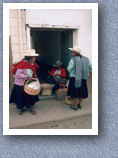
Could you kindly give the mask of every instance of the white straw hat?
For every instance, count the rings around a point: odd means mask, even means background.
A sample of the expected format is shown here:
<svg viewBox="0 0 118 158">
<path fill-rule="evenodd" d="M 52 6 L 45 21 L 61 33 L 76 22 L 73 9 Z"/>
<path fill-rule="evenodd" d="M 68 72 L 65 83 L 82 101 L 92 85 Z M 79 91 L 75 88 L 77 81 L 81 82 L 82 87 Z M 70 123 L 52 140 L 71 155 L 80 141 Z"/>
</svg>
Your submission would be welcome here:
<svg viewBox="0 0 118 158">
<path fill-rule="evenodd" d="M 24 54 L 24 56 L 30 56 L 28 57 L 32 56 L 30 57 L 39 56 L 39 54 L 36 54 L 35 49 L 28 49 L 30 50 L 26 50 Z"/>
<path fill-rule="evenodd" d="M 70 50 L 80 55 L 81 55 L 81 49 L 76 46 L 72 47 L 74 48 L 69 48 L 69 50 Z"/>
</svg>

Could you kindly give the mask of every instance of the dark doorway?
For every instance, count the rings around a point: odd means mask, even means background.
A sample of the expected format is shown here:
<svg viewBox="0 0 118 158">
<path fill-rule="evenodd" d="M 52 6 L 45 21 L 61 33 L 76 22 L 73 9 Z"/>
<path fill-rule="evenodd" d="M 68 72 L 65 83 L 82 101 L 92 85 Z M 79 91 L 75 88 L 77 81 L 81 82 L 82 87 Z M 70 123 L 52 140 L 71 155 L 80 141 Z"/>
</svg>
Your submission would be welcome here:
<svg viewBox="0 0 118 158">
<path fill-rule="evenodd" d="M 65 31 L 61 33 L 61 59 L 63 63 L 63 66 L 66 70 L 68 65 L 68 64 L 71 57 L 71 53 L 68 48 L 72 47 L 71 48 L 73 47 L 73 37 L 72 39 L 73 35 L 72 37 L 72 31 L 71 30 L 69 31 Z M 67 70 L 67 73 L 69 76 L 68 72 Z"/>
<path fill-rule="evenodd" d="M 60 29 L 62 30 L 56 29 L 31 29 L 31 36 L 32 44 L 32 48 L 36 49 L 36 52 L 40 55 L 38 59 L 37 60 L 38 65 L 39 63 L 40 68 L 38 73 L 40 81 L 44 83 L 48 75 L 49 70 L 50 71 L 57 60 L 61 60 L 63 63 L 63 67 L 67 69 L 67 66 L 71 56 L 71 54 L 68 48 L 73 46 L 73 40 L 72 36 L 73 32 L 72 30 L 68 30 Z"/>
</svg>

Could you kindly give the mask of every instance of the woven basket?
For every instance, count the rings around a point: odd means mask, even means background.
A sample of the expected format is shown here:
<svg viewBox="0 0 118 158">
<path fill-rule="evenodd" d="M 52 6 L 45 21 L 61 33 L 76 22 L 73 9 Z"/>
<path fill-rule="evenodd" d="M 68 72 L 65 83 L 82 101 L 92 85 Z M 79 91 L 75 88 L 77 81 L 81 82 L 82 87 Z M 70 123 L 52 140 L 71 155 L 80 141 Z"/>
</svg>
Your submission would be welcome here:
<svg viewBox="0 0 118 158">
<path fill-rule="evenodd" d="M 24 86 L 24 90 L 27 94 L 32 95 L 38 95 L 40 92 L 41 88 L 39 80 L 35 78 L 32 79 L 36 81 L 37 81 L 37 82 L 39 86 L 39 88 L 37 89 L 32 88 L 28 86 L 29 80 L 27 80 Z"/>
<path fill-rule="evenodd" d="M 41 93 L 44 97 L 44 95 L 48 96 L 52 95 L 52 89 L 55 85 L 54 84 L 44 83 L 42 84 L 41 85 Z"/>
<path fill-rule="evenodd" d="M 70 97 L 68 96 L 66 96 L 65 101 L 65 103 L 69 105 L 74 104 L 74 99 L 70 99 Z"/>
<path fill-rule="evenodd" d="M 60 89 L 56 90 L 56 97 L 58 101 L 65 100 L 65 99 L 67 95 L 67 89 L 66 88 L 64 89 Z"/>
</svg>

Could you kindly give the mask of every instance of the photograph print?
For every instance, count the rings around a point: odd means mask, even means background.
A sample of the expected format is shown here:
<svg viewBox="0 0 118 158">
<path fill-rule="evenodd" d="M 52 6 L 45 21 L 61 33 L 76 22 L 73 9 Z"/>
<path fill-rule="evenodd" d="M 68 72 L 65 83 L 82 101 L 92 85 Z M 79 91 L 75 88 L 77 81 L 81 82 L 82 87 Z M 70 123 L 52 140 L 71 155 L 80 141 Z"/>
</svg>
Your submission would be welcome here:
<svg viewBox="0 0 118 158">
<path fill-rule="evenodd" d="M 20 3 L 12 4 L 7 3 L 3 5 L 3 53 L 4 58 L 3 63 L 4 74 L 3 87 L 4 90 L 3 95 L 3 134 L 6 135 L 98 135 L 98 5 L 93 3 L 89 4 L 84 3 L 66 3 L 66 8 L 64 3 L 40 3 L 34 4 L 26 3 L 28 4 Z"/>
</svg>

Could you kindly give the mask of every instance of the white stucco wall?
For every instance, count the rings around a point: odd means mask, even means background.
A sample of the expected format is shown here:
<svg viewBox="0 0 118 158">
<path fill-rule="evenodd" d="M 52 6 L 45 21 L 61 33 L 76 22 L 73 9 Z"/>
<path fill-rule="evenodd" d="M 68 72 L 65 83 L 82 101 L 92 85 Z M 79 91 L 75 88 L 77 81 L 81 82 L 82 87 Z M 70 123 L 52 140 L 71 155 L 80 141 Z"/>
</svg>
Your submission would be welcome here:
<svg viewBox="0 0 118 158">
<path fill-rule="evenodd" d="M 74 40 L 74 44 L 78 45 L 82 50 L 82 54 L 89 57 L 91 60 L 92 62 L 92 10 L 88 9 L 85 10 L 81 9 L 77 10 L 73 9 L 71 10 L 69 9 L 65 10 L 60 9 L 56 10 L 52 9 L 44 10 L 43 9 L 39 10 L 32 10 L 28 9 L 30 10 L 26 10 L 26 24 L 28 24 L 35 27 L 59 27 L 61 28 L 66 27 L 75 28 L 79 28 L 78 32 L 76 29 L 75 33 L 76 37 Z"/>
</svg>

